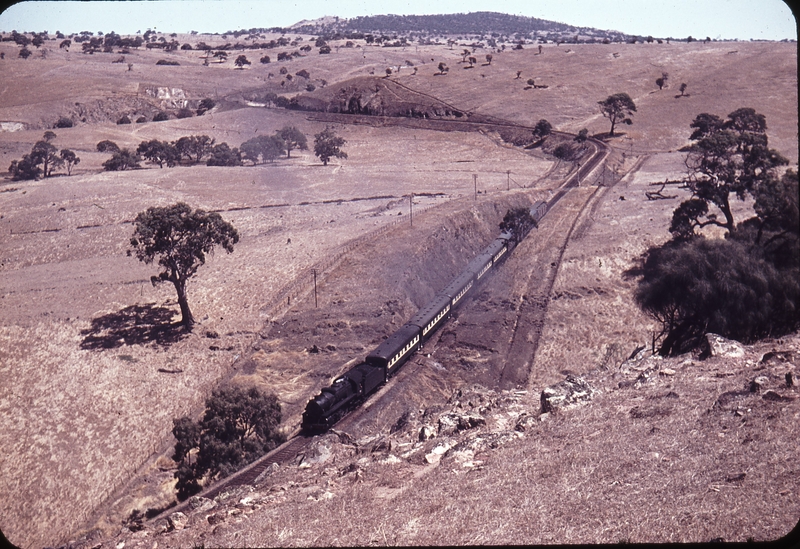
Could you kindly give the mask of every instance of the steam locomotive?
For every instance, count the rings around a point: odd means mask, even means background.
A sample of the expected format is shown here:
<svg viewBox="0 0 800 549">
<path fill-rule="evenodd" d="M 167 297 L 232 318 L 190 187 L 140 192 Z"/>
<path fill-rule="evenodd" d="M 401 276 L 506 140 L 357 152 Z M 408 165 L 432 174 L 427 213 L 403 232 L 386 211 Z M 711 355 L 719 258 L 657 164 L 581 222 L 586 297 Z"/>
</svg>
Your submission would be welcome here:
<svg viewBox="0 0 800 549">
<path fill-rule="evenodd" d="M 517 245 L 510 232 L 503 232 L 471 261 L 462 273 L 457 276 L 437 295 L 405 324 L 366 356 L 365 360 L 337 378 L 308 403 L 302 419 L 302 430 L 308 433 L 324 432 L 342 418 L 345 414 L 359 405 L 400 369 L 403 364 L 445 323 L 455 309 Z M 547 203 L 538 200 L 529 210 L 535 227 L 549 209 Z M 525 235 L 517 235 L 521 240 Z"/>
</svg>

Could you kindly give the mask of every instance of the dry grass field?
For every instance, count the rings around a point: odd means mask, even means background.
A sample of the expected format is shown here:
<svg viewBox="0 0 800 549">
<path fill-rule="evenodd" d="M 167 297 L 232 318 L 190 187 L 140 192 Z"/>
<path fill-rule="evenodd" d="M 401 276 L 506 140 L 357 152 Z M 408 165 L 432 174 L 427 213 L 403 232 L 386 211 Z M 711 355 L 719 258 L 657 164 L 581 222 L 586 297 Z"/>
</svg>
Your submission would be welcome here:
<svg viewBox="0 0 800 549">
<path fill-rule="evenodd" d="M 286 432 L 296 429 L 304 403 L 348 360 L 361 356 L 425 301 L 427 289 L 461 269 L 453 245 L 467 253 L 484 247 L 508 206 L 548 196 L 569 168 L 544 154 L 511 147 L 491 133 L 429 131 L 404 127 L 335 124 L 349 157 L 324 166 L 310 151 L 297 151 L 270 164 L 226 168 L 198 165 L 104 173 L 96 143 L 107 138 L 132 149 L 144 140 L 206 134 L 236 147 L 251 137 L 294 124 L 310 138 L 326 126 L 303 112 L 245 106 L 244 97 L 261 90 L 278 91 L 279 68 L 308 71 L 320 94 L 343 80 L 396 68 L 391 79 L 465 110 L 529 125 L 544 117 L 561 131 L 608 132 L 596 102 L 616 92 L 627 92 L 638 105 L 634 124 L 611 143 L 608 178 L 615 167 L 622 179 L 598 190 L 600 173 L 545 219 L 539 242 L 526 242 L 506 264 L 509 271 L 487 285 L 486 309 L 497 310 L 505 293 L 521 298 L 535 265 L 550 265 L 548 242 L 560 244 L 574 227 L 554 282 L 538 351 L 525 387 L 534 395 L 569 372 L 579 374 L 622 362 L 638 344 L 648 344 L 653 325 L 631 302 L 632 283 L 621 275 L 645 248 L 668 239 L 667 226 L 676 201 L 647 201 L 648 183 L 681 176 L 690 122 L 702 111 L 724 116 L 739 107 L 752 107 L 767 117 L 770 145 L 798 165 L 796 44 L 766 43 L 547 45 L 541 55 L 533 48 L 495 54 L 491 65 L 463 70 L 458 49 L 436 46 L 336 48 L 329 56 L 315 53 L 283 63 L 259 64 L 259 52 L 244 51 L 253 64 L 237 71 L 231 62 L 204 66 L 199 52 L 133 51 L 117 64 L 118 54 L 65 52 L 52 40 L 24 61 L 10 42 L 0 42 L 0 124 L 15 131 L 0 131 L 0 166 L 25 155 L 61 115 L 75 118 L 75 128 L 56 129 L 55 146 L 74 150 L 82 160 L 72 173 L 34 181 L 0 180 L 0 522 L 0 530 L 23 548 L 57 544 L 96 524 L 114 534 L 131 509 L 162 505 L 168 487 L 172 418 L 200 411 L 206 395 L 222 379 L 252 382 L 274 390 L 284 406 Z M 343 537 L 316 537 L 328 517 L 342 517 L 348 502 L 370 508 L 380 485 L 394 474 L 390 467 L 325 505 L 290 497 L 281 504 L 294 518 L 282 535 L 267 518 L 248 537 L 224 537 L 224 545 L 407 543 L 545 543 L 611 541 L 699 541 L 713 536 L 715 521 L 701 528 L 705 515 L 674 521 L 672 530 L 647 527 L 664 515 L 651 500 L 653 512 L 634 518 L 646 499 L 601 491 L 616 504 L 593 518 L 596 502 L 579 508 L 572 531 L 549 530 L 537 522 L 507 529 L 508 537 L 490 537 L 486 532 L 503 530 L 501 494 L 535 491 L 536 483 L 511 474 L 529 461 L 531 473 L 557 476 L 579 461 L 574 455 L 552 464 L 546 450 L 565 437 L 594 437 L 594 430 L 613 429 L 615 415 L 593 405 L 585 432 L 561 419 L 539 429 L 546 445 L 533 450 L 523 442 L 491 455 L 500 472 L 487 468 L 477 477 L 423 476 L 393 504 L 403 509 L 406 534 L 392 538 L 377 535 L 399 525 L 373 512 Z M 179 317 L 173 289 L 148 283 L 155 270 L 125 255 L 134 218 L 141 210 L 180 201 L 219 213 L 242 234 L 234 254 L 216 253 L 188 285 L 188 297 L 199 324 L 191 335 L 158 328 Z M 727 440 L 706 439 L 709 453 L 739 463 L 768 454 L 757 485 L 743 485 L 742 499 L 783 482 L 790 495 L 738 506 L 726 524 L 725 539 L 770 539 L 788 531 L 800 513 L 797 470 L 776 479 L 770 466 L 796 453 L 798 400 L 786 406 L 780 430 L 763 448 L 752 442 L 742 454 Z M 468 345 L 476 330 L 451 328 L 431 360 L 420 360 L 397 380 L 414 407 L 427 408 L 466 383 L 490 385 L 498 366 Z M 160 88 L 181 91 L 192 102 L 211 96 L 219 105 L 205 116 L 129 125 L 114 124 L 123 114 L 152 116 L 162 105 L 147 91 Z M 402 405 L 352 427 L 360 436 L 389 429 Z M 453 517 L 480 526 L 471 538 L 433 527 Z M 459 326 L 475 326 L 485 311 L 479 299 L 460 312 Z M 587 494 L 614 480 L 600 467 L 582 481 Z M 557 499 L 574 488 L 555 483 L 540 497 Z M 314 309 L 311 268 L 319 269 L 320 306 Z M 691 475 L 709 465 L 697 456 L 680 474 Z M 528 502 L 518 512 L 535 517 L 544 503 Z M 635 526 L 603 531 L 623 516 Z M 669 71 L 669 87 L 659 91 L 654 80 Z M 446 76 L 434 76 L 440 60 L 452 67 Z M 306 352 L 314 344 L 335 349 L 317 355 Z M 623 445 L 631 455 L 629 466 L 641 476 L 632 447 Z M 178 37 L 179 42 L 217 39 L 201 35 Z M 408 220 L 410 194 L 414 194 L 414 229 Z M 155 66 L 161 58 L 178 60 L 181 66 Z M 594 449 L 600 456 L 614 447 L 610 441 Z M 679 83 L 687 82 L 687 96 L 676 98 Z M 549 87 L 524 90 L 526 79 Z M 727 518 L 729 500 L 715 507 Z M 665 488 L 675 471 L 663 470 Z M 475 201 L 473 173 L 481 192 Z"/>
</svg>

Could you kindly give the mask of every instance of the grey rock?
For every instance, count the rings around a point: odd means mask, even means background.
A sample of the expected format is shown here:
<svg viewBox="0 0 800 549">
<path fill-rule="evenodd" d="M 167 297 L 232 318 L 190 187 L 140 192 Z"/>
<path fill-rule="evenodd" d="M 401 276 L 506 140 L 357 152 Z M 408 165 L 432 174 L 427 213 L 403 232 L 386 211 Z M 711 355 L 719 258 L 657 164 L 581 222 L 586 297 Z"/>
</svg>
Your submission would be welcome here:
<svg viewBox="0 0 800 549">
<path fill-rule="evenodd" d="M 579 377 L 570 375 L 563 381 L 555 385 L 545 388 L 541 394 L 541 413 L 547 413 L 572 408 L 590 402 L 596 393 L 596 390 L 589 385 L 584 379 Z"/>
</svg>

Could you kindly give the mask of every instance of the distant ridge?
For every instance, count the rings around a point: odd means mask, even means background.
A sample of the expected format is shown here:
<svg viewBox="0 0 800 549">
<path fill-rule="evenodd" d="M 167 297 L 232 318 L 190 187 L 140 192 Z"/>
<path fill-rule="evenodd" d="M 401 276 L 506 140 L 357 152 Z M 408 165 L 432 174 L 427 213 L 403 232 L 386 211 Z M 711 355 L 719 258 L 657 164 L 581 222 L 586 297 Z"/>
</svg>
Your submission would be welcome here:
<svg viewBox="0 0 800 549">
<path fill-rule="evenodd" d="M 553 35 L 565 36 L 578 34 L 615 40 L 624 40 L 631 37 L 620 32 L 573 26 L 567 24 L 534 18 L 493 12 L 474 12 L 468 13 L 429 15 L 389 15 L 363 16 L 350 19 L 327 17 L 312 21 L 302 21 L 290 27 L 291 31 L 317 34 L 380 33 L 394 33 L 398 34 L 421 33 L 436 35 L 486 35 L 495 34 L 522 38 L 527 37 Z"/>
</svg>

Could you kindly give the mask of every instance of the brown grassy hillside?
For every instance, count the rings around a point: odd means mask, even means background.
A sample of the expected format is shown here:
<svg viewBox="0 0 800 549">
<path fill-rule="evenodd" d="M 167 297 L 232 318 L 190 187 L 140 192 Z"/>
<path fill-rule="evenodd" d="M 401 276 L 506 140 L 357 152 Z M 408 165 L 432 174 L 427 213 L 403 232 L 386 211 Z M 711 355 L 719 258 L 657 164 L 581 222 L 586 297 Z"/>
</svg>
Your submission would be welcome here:
<svg viewBox="0 0 800 549">
<path fill-rule="evenodd" d="M 27 548 L 56 543 L 99 521 L 111 532 L 133 508 L 162 505 L 164 499 L 139 500 L 136 490 L 161 454 L 169 455 L 171 418 L 198 410 L 216 381 L 241 373 L 247 363 L 276 389 L 287 410 L 287 431 L 296 425 L 303 404 L 349 356 L 356 356 L 371 343 L 355 336 L 344 346 L 331 326 L 325 341 L 342 347 L 335 356 L 309 357 L 299 336 L 282 348 L 273 324 L 282 321 L 288 291 L 299 333 L 319 327 L 340 311 L 326 293 L 321 313 L 308 317 L 311 267 L 321 269 L 321 289 L 389 288 L 403 305 L 395 315 L 407 315 L 420 298 L 414 244 L 433 246 L 436 234 L 460 219 L 472 248 L 496 225 L 507 186 L 530 187 L 526 200 L 546 195 L 569 168 L 538 151 L 526 152 L 504 144 L 493 134 L 427 131 L 409 128 L 336 125 L 350 158 L 324 166 L 307 150 L 266 165 L 223 168 L 196 166 L 101 172 L 107 154 L 95 152 L 96 143 L 106 138 L 133 149 L 143 140 L 206 134 L 235 147 L 256 134 L 269 134 L 290 123 L 311 137 L 326 126 L 300 112 L 244 106 L 246 94 L 281 88 L 281 66 L 291 75 L 305 68 L 321 93 L 346 80 L 395 69 L 391 79 L 462 109 L 531 125 L 543 117 L 562 131 L 608 132 L 608 125 L 595 108 L 598 101 L 615 92 L 627 92 L 638 104 L 634 124 L 610 144 L 616 149 L 607 167 L 625 178 L 594 194 L 600 176 L 574 194 L 574 204 L 548 218 L 552 236 L 564 238 L 580 213 L 557 276 L 528 389 L 532 395 L 569 372 L 585 373 L 606 362 L 619 364 L 637 344 L 649 342 L 652 325 L 630 302 L 631 285 L 620 275 L 647 246 L 667 239 L 666 226 L 676 201 L 652 202 L 643 198 L 649 182 L 679 177 L 691 120 L 702 111 L 722 116 L 744 105 L 766 115 L 771 145 L 797 164 L 797 62 L 794 44 L 744 43 L 545 46 L 541 56 L 532 48 L 495 54 L 491 65 L 464 69 L 457 51 L 444 46 L 335 48 L 331 55 L 310 54 L 287 62 L 259 64 L 260 53 L 245 51 L 253 65 L 237 71 L 232 63 L 204 65 L 199 52 L 133 51 L 117 64 L 118 54 L 66 52 L 49 40 L 46 58 L 17 59 L 17 47 L 2 41 L 0 123 L 21 131 L 0 131 L 0 169 L 22 156 L 60 116 L 73 117 L 76 126 L 56 131 L 55 146 L 74 150 L 82 159 L 72 174 L 35 181 L 0 181 L 0 373 L 1 446 L 5 449 L 0 476 L 0 527 L 11 541 Z M 221 212 L 243 235 L 233 254 L 216 253 L 189 284 L 189 301 L 200 324 L 191 336 L 155 329 L 178 314 L 172 290 L 148 284 L 154 270 L 124 255 L 136 212 L 180 201 Z M 369 243 L 377 264 L 390 265 L 393 221 L 407 219 L 409 194 L 415 193 L 415 234 L 403 249 L 404 285 L 385 281 L 385 270 L 371 271 L 361 248 L 346 254 L 357 238 Z M 481 364 L 491 364 L 453 330 L 451 345 L 467 375 L 440 373 L 428 386 L 427 404 L 483 373 Z M 724 537 L 766 539 L 784 531 L 798 503 L 790 498 L 774 498 L 764 517 L 783 509 L 780 520 L 743 527 L 733 519 Z M 176 95 L 191 103 L 213 97 L 219 106 L 202 117 L 116 126 L 119 116 L 175 110 Z M 584 531 L 598 533 L 592 540 L 647 540 L 644 527 L 601 534 L 605 525 L 586 522 L 564 537 L 537 537 L 527 529 L 516 542 L 579 542 Z M 301 536 L 289 525 L 283 538 L 241 538 L 243 544 L 356 543 L 360 535 L 341 539 Z M 365 292 L 349 325 L 370 322 L 367 311 L 388 311 L 384 296 Z M 427 508 L 406 491 L 404 508 L 423 522 L 450 494 L 442 490 Z M 506 467 L 499 477 L 485 470 L 481 482 L 507 494 L 515 480 Z M 493 459 L 517 465 L 529 448 L 523 442 Z M 429 492 L 466 482 L 456 476 L 414 487 Z M 389 469 L 347 497 L 373 492 L 392 475 Z M 298 505 L 310 523 L 324 520 L 326 508 Z M 543 429 L 548 448 L 567 435 L 554 426 Z M 390 525 L 376 514 L 364 528 L 383 533 Z M 489 498 L 482 528 L 504 528 L 492 516 Z M 507 262 L 511 273 L 525 273 L 524 255 Z M 478 214 L 471 217 L 474 173 L 479 186 Z M 763 477 L 792 487 L 797 475 L 776 478 L 769 469 Z M 507 542 L 478 534 L 451 542 Z M 615 516 L 631 516 L 644 499 L 634 499 Z M 397 419 L 386 415 L 368 425 L 378 431 Z M 788 459 L 789 448 L 776 443 L 772 460 Z M 460 514 L 474 504 L 464 500 L 444 507 Z M 669 87 L 659 92 L 654 80 L 669 71 Z M 399 537 L 397 543 L 423 543 L 435 538 Z M 493 286 L 489 308 L 498 303 L 503 287 Z M 434 76 L 440 60 L 452 67 L 446 76 Z M 154 65 L 161 57 L 178 60 L 180 67 Z M 152 96 L 158 88 L 170 89 L 172 101 Z M 688 97 L 675 98 L 680 82 L 688 83 Z M 722 459 L 735 447 L 710 446 Z M 523 89 L 530 77 L 548 88 Z M 693 539 L 687 535 L 658 537 L 658 541 Z M 597 411 L 596 430 L 610 428 Z M 549 251 L 531 246 L 528 253 L 543 257 Z M 752 515 L 755 508 L 742 507 L 737 517 Z M 168 490 L 171 470 L 158 480 Z M 555 482 L 548 494 L 569 490 Z M 386 241 L 374 232 L 390 227 Z M 786 414 L 796 414 L 796 404 L 788 404 Z"/>
</svg>

